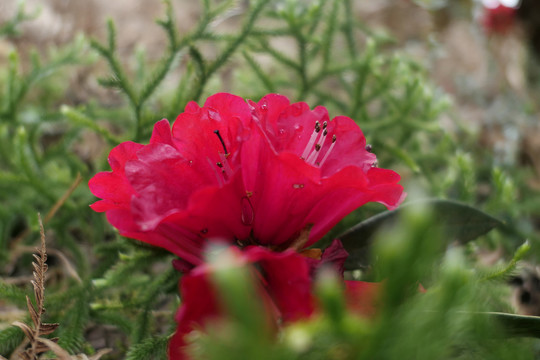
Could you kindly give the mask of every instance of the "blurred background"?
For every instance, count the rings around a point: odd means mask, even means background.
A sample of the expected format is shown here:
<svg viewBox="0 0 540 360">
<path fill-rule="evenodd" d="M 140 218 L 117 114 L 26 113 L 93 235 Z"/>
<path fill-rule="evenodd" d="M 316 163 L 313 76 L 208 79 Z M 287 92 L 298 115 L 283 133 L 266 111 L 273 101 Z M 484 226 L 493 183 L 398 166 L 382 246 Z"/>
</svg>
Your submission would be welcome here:
<svg viewBox="0 0 540 360">
<path fill-rule="evenodd" d="M 531 0 L 382 0 L 375 2 L 352 1 L 353 17 L 378 38 L 385 38 L 384 48 L 408 56 L 424 68 L 430 81 L 448 96 L 454 106 L 438 120 L 447 130 L 454 131 L 460 126 L 477 137 L 478 145 L 491 151 L 499 164 L 520 164 L 531 169 L 533 173 L 527 184 L 535 188 L 540 187 L 540 145 L 538 123 L 538 94 L 540 43 L 540 6 Z M 22 61 L 29 60 L 23 55 L 34 49 L 43 54 L 51 49 L 71 43 L 78 34 L 103 39 L 106 35 L 105 21 L 110 17 L 117 26 L 118 56 L 134 66 L 132 54 L 142 50 L 149 61 L 157 61 L 167 46 L 167 40 L 154 21 L 163 13 L 164 5 L 159 0 L 129 2 L 96 0 L 81 2 L 54 0 L 47 1 L 27 0 L 25 7 L 32 20 L 23 22 L 18 28 L 20 36 L 0 38 L 0 64 L 7 66 L 8 54 L 15 49 L 20 52 Z M 90 97 L 112 106 L 120 101 L 118 93 L 99 87 L 93 76 L 103 73 L 105 63 L 92 60 L 92 54 L 87 54 L 91 65 L 72 71 L 68 79 L 69 87 L 63 100 L 66 104 L 73 105 L 87 102 Z M 174 12 L 180 33 L 187 33 L 201 19 L 201 8 L 197 1 L 175 1 Z M 238 28 L 250 1 L 238 1 L 237 6 L 212 24 L 217 32 L 231 32 Z M 20 2 L 16 0 L 4 0 L 0 6 L 0 23 L 7 23 L 16 15 Z M 221 75 L 223 91 L 232 91 L 231 71 L 224 71 Z M 287 39 L 278 39 L 273 41 L 287 52 L 294 52 L 295 44 Z M 174 75 L 166 82 L 172 90 L 177 79 Z M 260 57 L 263 66 L 272 66 L 267 58 Z M 207 43 L 206 53 L 212 54 L 212 45 Z"/>
<path fill-rule="evenodd" d="M 540 2 L 536 0 L 351 0 L 335 1 L 283 0 L 267 2 L 260 13 L 256 8 L 260 1 L 141 0 L 137 1 L 1 0 L 0 11 L 0 354 L 11 354 L 25 336 L 10 323 L 25 317 L 26 295 L 30 293 L 32 251 L 40 238 L 36 212 L 40 211 L 44 219 L 49 250 L 48 313 L 59 324 L 60 344 L 73 353 L 107 347 L 115 348 L 110 358 L 122 358 L 136 345 L 155 340 L 162 350 L 175 325 L 171 315 L 178 305 L 177 286 L 178 274 L 169 268 L 172 256 L 122 238 L 108 225 L 103 214 L 95 214 L 87 206 L 95 200 L 86 184 L 96 172 L 110 169 L 106 159 L 111 148 L 123 141 L 147 142 L 154 123 L 164 117 L 172 122 L 190 100 L 202 103 L 209 94 L 224 91 L 255 100 L 270 92 L 279 92 L 311 106 L 324 105 L 332 116 L 347 115 L 358 122 L 378 157 L 380 167 L 397 170 L 412 201 L 416 196 L 461 201 L 504 221 L 511 232 L 494 231 L 464 246 L 467 259 L 459 265 L 477 275 L 476 269 L 495 269 L 512 261 L 520 245 L 528 239 L 531 247 L 524 265 L 496 285 L 490 282 L 482 311 L 501 311 L 540 315 L 540 245 Z M 353 213 L 322 241 L 327 241 L 356 223 L 382 211 L 382 206 L 368 205 Z M 370 272 L 359 274 L 373 280 L 376 276 Z M 443 334 L 451 345 L 454 333 Z M 411 311 L 400 318 L 406 324 Z M 469 282 L 469 295 L 476 289 Z M 431 325 L 443 320 L 433 317 Z M 404 350 L 395 346 L 395 355 Z M 426 333 L 419 324 L 418 334 Z"/>
</svg>

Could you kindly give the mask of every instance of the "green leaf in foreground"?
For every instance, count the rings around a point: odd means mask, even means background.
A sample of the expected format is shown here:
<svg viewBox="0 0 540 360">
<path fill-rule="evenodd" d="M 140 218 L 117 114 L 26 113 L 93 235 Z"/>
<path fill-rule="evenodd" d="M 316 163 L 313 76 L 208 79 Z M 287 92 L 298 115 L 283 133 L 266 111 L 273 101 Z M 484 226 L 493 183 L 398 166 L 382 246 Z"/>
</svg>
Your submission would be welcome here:
<svg viewBox="0 0 540 360">
<path fill-rule="evenodd" d="M 402 206 L 396 210 L 384 212 L 368 219 L 360 223 L 338 236 L 346 250 L 350 253 L 345 265 L 346 270 L 350 270 L 367 267 L 369 263 L 369 251 L 375 235 L 380 228 L 392 226 L 403 212 L 419 207 L 424 207 L 428 208 L 433 219 L 433 232 L 440 234 L 445 241 L 465 243 L 485 234 L 494 228 L 504 226 L 503 222 L 483 212 L 468 205 L 449 200 L 430 199 L 412 202 Z"/>
<path fill-rule="evenodd" d="M 487 316 L 498 322 L 509 335 L 523 337 L 531 337 L 540 338 L 540 317 L 536 316 L 529 316 L 506 313 L 494 312 L 489 312 L 485 313 L 478 313 L 477 316 Z"/>
</svg>

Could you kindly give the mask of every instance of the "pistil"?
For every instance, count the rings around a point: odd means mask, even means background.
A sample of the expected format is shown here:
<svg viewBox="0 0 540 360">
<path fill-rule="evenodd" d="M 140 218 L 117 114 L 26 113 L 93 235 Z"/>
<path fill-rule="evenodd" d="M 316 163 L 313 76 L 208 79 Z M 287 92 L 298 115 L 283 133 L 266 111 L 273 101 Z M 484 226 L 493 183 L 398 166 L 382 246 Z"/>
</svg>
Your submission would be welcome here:
<svg viewBox="0 0 540 360">
<path fill-rule="evenodd" d="M 214 130 L 214 132 L 217 136 L 223 148 L 224 153 L 219 153 L 219 160 L 215 164 L 219 170 L 214 167 L 211 160 L 207 159 L 209 163 L 214 169 L 218 182 L 219 186 L 223 186 L 224 182 L 227 182 L 232 175 L 233 174 L 233 170 L 230 165 L 227 159 L 231 155 L 227 150 L 225 143 L 218 129 Z"/>
<path fill-rule="evenodd" d="M 222 145 L 224 150 L 224 153 L 227 157 L 229 154 L 229 152 L 228 152 L 224 141 L 219 131 L 219 130 L 215 129 L 214 132 L 218 137 Z"/>
</svg>

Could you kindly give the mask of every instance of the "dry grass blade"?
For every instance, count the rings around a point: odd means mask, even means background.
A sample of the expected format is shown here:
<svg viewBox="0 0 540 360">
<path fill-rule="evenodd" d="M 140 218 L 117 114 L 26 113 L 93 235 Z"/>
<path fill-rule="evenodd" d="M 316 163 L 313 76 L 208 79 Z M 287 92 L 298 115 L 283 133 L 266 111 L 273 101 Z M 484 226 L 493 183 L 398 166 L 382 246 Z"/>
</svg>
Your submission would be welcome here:
<svg viewBox="0 0 540 360">
<path fill-rule="evenodd" d="M 99 360 L 103 355 L 107 354 L 113 350 L 109 348 L 105 348 L 100 350 L 90 357 L 87 359 L 92 360 Z"/>
<path fill-rule="evenodd" d="M 43 345 L 46 350 L 50 350 L 55 353 L 58 359 L 63 360 L 71 360 L 71 358 L 70 354 L 52 340 L 43 338 L 40 338 L 38 341 Z"/>
<path fill-rule="evenodd" d="M 41 323 L 40 325 L 40 329 L 39 331 L 41 335 L 46 335 L 50 334 L 56 330 L 57 327 L 58 329 L 59 324 L 53 323 Z"/>
<path fill-rule="evenodd" d="M 26 297 L 27 303 L 27 307 L 31 316 L 34 326 L 34 328 L 37 328 L 39 326 L 40 322 L 41 312 L 36 309 L 27 295 Z"/>
<path fill-rule="evenodd" d="M 31 341 L 33 341 L 34 337 L 34 330 L 24 323 L 17 321 L 16 321 L 11 324 L 18 327 L 25 333 L 25 334 L 27 338 Z"/>
<path fill-rule="evenodd" d="M 36 353 L 40 354 L 47 351 L 52 350 L 45 342 L 44 344 L 44 340 L 52 341 L 53 343 L 57 343 L 59 339 L 59 338 L 46 339 L 44 338 L 41 338 L 37 339 L 38 344 L 36 348 Z"/>
<path fill-rule="evenodd" d="M 30 346 L 24 351 L 19 354 L 19 358 L 27 360 L 37 360 L 39 354 L 50 350 L 54 352 L 59 359 L 70 359 L 69 354 L 54 342 L 59 339 L 47 339 L 39 336 L 51 334 L 58 326 L 58 324 L 52 324 L 42 323 L 42 315 L 45 311 L 44 304 L 45 280 L 45 274 L 48 268 L 46 262 L 47 258 L 44 229 L 40 214 L 38 217 L 40 228 L 40 233 L 41 247 L 36 249 L 37 253 L 32 255 L 36 261 L 32 263 L 34 269 L 33 274 L 34 279 L 31 281 L 34 291 L 35 301 L 36 305 L 34 305 L 28 296 L 26 297 L 28 310 L 31 316 L 33 324 L 33 328 L 22 322 L 16 321 L 12 325 L 19 327 L 23 331 L 30 342 Z"/>
<path fill-rule="evenodd" d="M 107 354 L 113 350 L 109 348 L 103 348 L 91 356 L 90 357 L 84 354 L 78 354 L 71 357 L 72 360 L 99 360 L 103 355 Z"/>
</svg>

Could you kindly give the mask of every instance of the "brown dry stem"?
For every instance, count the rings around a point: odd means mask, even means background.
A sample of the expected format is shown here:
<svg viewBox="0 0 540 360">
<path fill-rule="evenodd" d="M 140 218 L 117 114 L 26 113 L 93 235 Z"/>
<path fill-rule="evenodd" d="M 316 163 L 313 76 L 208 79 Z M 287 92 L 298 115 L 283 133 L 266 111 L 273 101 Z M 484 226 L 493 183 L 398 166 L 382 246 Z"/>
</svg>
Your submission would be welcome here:
<svg viewBox="0 0 540 360">
<path fill-rule="evenodd" d="M 55 343 L 59 338 L 49 339 L 43 338 L 42 336 L 51 334 L 60 325 L 55 323 L 42 323 L 42 316 L 45 312 L 44 304 L 45 288 L 45 274 L 48 268 L 46 263 L 47 257 L 44 229 L 40 214 L 38 214 L 40 229 L 40 233 L 41 247 L 36 249 L 36 253 L 33 255 L 35 260 L 32 264 L 34 269 L 32 283 L 34 291 L 35 307 L 29 296 L 26 297 L 28 310 L 32 319 L 33 327 L 22 322 L 16 321 L 12 325 L 19 327 L 24 333 L 30 344 L 26 349 L 18 355 L 20 359 L 27 360 L 36 360 L 40 354 L 49 350 L 54 352 L 60 360 L 70 359 L 69 354 Z"/>
</svg>

